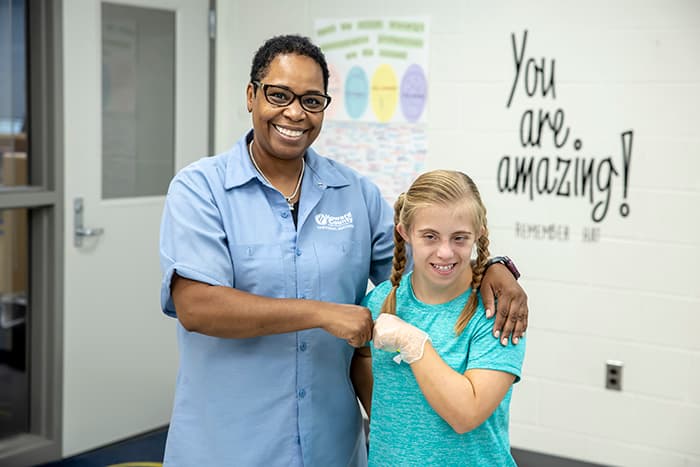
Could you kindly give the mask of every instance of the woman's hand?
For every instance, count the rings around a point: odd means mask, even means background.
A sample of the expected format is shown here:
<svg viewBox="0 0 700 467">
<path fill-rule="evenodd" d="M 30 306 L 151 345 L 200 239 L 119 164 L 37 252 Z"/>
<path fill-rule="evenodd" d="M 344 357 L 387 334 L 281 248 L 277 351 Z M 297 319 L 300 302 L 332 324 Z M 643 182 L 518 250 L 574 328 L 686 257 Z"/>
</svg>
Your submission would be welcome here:
<svg viewBox="0 0 700 467">
<path fill-rule="evenodd" d="M 527 330 L 528 316 L 527 295 L 515 279 L 509 269 L 501 264 L 493 264 L 487 270 L 482 280 L 480 291 L 486 311 L 486 316 L 490 318 L 495 314 L 496 318 L 493 329 L 494 337 L 501 339 L 501 345 L 507 345 L 510 337 L 515 345 Z"/>
</svg>

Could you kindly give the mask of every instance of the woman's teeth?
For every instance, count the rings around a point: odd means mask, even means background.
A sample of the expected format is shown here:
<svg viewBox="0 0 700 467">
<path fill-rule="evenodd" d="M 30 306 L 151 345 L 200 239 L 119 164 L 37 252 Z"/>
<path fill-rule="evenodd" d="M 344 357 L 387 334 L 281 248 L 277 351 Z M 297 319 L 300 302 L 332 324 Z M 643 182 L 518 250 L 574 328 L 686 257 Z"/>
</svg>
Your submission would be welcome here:
<svg viewBox="0 0 700 467">
<path fill-rule="evenodd" d="M 304 131 L 300 130 L 293 130 L 280 127 L 275 125 L 275 129 L 281 133 L 286 136 L 293 137 L 298 137 L 302 135 Z"/>
</svg>

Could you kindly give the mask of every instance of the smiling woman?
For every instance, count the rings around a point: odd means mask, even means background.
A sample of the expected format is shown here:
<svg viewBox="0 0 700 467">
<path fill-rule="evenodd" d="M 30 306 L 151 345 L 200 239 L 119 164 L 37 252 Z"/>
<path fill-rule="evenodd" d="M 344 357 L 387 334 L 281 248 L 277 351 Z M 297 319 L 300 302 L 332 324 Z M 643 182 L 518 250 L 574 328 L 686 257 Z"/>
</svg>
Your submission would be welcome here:
<svg viewBox="0 0 700 467">
<path fill-rule="evenodd" d="M 173 180 L 166 200 L 161 233 L 161 261 L 163 272 L 162 311 L 177 318 L 181 353 L 179 382 L 165 453 L 165 465 L 227 465 L 233 458 L 238 465 L 366 465 L 366 446 L 361 415 L 348 373 L 354 349 L 371 338 L 372 321 L 368 310 L 358 305 L 370 279 L 376 283 L 387 277 L 392 246 L 391 210 L 374 184 L 360 174 L 315 152 L 311 146 L 320 132 L 329 98 L 327 94 L 328 70 L 322 52 L 307 39 L 299 36 L 278 36 L 269 40 L 255 53 L 245 97 L 253 127 L 231 150 L 187 166 Z"/>
<path fill-rule="evenodd" d="M 325 90 L 324 73 L 316 61 L 309 57 L 296 54 L 282 54 L 272 59 L 265 69 L 266 73 L 258 79 L 250 82 L 247 89 L 248 109 L 252 114 L 254 134 L 253 147 L 257 163 L 267 175 L 273 187 L 283 192 L 291 192 L 296 184 L 304 153 L 317 137 L 321 130 L 323 119 L 322 111 L 330 100 L 325 98 Z M 269 98 L 270 86 L 281 91 Z M 307 109 L 309 101 L 314 103 L 312 112 Z M 262 80 L 267 84 L 260 84 Z"/>
</svg>

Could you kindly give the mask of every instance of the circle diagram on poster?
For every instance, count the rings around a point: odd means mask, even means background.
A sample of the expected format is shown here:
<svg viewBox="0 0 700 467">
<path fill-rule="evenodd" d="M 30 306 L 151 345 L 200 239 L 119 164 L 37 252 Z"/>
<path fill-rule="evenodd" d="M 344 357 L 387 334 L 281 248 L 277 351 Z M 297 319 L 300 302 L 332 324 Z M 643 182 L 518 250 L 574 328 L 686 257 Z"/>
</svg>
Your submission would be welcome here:
<svg viewBox="0 0 700 467">
<path fill-rule="evenodd" d="M 397 78 L 393 68 L 390 65 L 384 64 L 378 67 L 372 79 L 371 90 L 371 99 L 372 109 L 379 122 L 384 123 L 390 121 L 396 109 L 398 98 L 398 93 Z"/>
<path fill-rule="evenodd" d="M 405 72 L 401 81 L 400 95 L 401 111 L 408 122 L 415 122 L 419 120 L 425 108 L 427 97 L 427 80 L 422 68 L 416 64 L 412 64 Z"/>
<path fill-rule="evenodd" d="M 349 70 L 345 82 L 344 98 L 346 111 L 352 119 L 359 119 L 365 112 L 368 105 L 369 97 L 369 84 L 367 76 L 364 70 L 361 67 L 355 66 Z"/>
</svg>

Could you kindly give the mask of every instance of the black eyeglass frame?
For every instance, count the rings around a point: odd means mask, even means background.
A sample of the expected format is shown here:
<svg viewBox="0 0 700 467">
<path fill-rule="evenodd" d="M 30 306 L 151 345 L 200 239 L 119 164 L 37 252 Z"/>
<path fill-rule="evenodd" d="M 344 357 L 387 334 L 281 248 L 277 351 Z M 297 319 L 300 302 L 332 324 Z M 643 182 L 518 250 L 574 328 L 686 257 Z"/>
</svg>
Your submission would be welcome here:
<svg viewBox="0 0 700 467">
<path fill-rule="evenodd" d="M 315 92 L 311 92 L 303 94 L 297 94 L 287 87 L 282 85 L 278 85 L 263 83 L 256 80 L 251 82 L 256 88 L 259 86 L 267 102 L 276 107 L 286 107 L 292 104 L 294 100 L 298 99 L 302 108 L 306 111 L 312 113 L 319 113 L 324 111 L 329 105 L 332 99 L 330 95 Z M 273 87 L 285 90 L 294 96 L 288 103 L 282 105 L 271 101 L 266 91 L 268 87 Z M 308 96 L 325 98 L 325 105 L 319 110 L 312 110 L 307 108 L 304 103 L 303 98 Z"/>
</svg>

